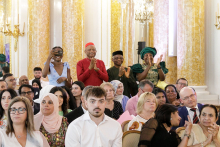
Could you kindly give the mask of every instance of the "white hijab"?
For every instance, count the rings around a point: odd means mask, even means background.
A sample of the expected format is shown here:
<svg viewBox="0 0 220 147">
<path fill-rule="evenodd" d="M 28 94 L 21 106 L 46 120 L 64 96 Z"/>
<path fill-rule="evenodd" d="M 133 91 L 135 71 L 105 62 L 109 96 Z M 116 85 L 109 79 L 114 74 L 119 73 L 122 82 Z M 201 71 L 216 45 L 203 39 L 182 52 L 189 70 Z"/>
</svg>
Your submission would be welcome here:
<svg viewBox="0 0 220 147">
<path fill-rule="evenodd" d="M 110 82 L 113 86 L 115 90 L 115 96 L 114 100 L 119 102 L 122 103 L 123 95 L 122 93 L 122 95 L 118 95 L 116 94 L 117 90 L 119 84 L 123 84 L 122 85 L 124 84 L 118 80 L 114 80 Z"/>
<path fill-rule="evenodd" d="M 52 88 L 56 86 L 50 85 L 46 85 L 48 86 L 44 86 L 40 91 L 40 93 L 39 98 L 34 100 L 34 102 L 39 103 L 40 104 L 45 95 L 49 93 Z"/>
</svg>

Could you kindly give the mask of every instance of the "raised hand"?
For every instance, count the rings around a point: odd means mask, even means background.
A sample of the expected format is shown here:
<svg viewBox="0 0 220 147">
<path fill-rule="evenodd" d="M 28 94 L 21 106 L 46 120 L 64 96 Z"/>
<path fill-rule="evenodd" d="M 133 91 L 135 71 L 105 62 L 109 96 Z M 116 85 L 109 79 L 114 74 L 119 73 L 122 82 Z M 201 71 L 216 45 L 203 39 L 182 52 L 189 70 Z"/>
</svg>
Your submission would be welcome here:
<svg viewBox="0 0 220 147">
<path fill-rule="evenodd" d="M 68 78 L 64 77 L 59 77 L 61 78 L 57 79 L 57 83 L 59 84 L 66 80 Z"/>
<path fill-rule="evenodd" d="M 215 123 L 214 123 L 209 127 L 208 128 L 208 133 L 212 135 L 213 139 L 217 139 L 217 135 L 219 130 L 219 126 Z"/>
<path fill-rule="evenodd" d="M 124 73 L 127 79 L 128 77 L 129 79 L 130 71 L 130 66 L 129 68 L 128 66 L 127 71 L 124 72 L 126 73 Z"/>
<path fill-rule="evenodd" d="M 152 65 L 152 63 L 150 55 L 148 53 L 148 64 L 150 68 Z"/>
<path fill-rule="evenodd" d="M 123 76 L 124 72 L 125 74 L 125 69 L 122 65 L 119 69 L 119 77 Z"/>
<path fill-rule="evenodd" d="M 190 134 L 191 133 L 192 125 L 193 125 L 189 116 L 190 115 L 187 115 L 188 119 L 188 121 L 185 121 L 185 125 L 183 126 L 187 129 L 185 129 L 185 134 Z"/>
<path fill-rule="evenodd" d="M 163 55 L 160 55 L 160 56 L 157 60 L 156 64 L 159 69 L 160 67 L 160 63 L 162 60 Z"/>
<path fill-rule="evenodd" d="M 48 58 L 49 60 L 54 57 L 55 51 L 52 49 L 49 54 Z"/>
<path fill-rule="evenodd" d="M 97 61 L 96 59 L 94 65 L 94 70 L 97 71 L 99 70 L 99 67 L 98 69 L 96 65 Z"/>
<path fill-rule="evenodd" d="M 95 65 L 96 61 L 96 59 L 95 58 L 91 58 L 91 61 L 89 66 L 89 70 L 93 69 Z"/>
</svg>

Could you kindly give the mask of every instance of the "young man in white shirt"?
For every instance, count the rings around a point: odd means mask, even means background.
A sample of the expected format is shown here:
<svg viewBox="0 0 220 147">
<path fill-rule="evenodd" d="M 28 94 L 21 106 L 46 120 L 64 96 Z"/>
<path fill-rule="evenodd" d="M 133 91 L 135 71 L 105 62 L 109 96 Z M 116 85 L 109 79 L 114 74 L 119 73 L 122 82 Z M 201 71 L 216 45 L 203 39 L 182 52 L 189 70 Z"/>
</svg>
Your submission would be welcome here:
<svg viewBox="0 0 220 147">
<path fill-rule="evenodd" d="M 85 98 L 86 98 L 85 104 L 88 109 L 86 113 L 72 122 L 69 126 L 67 130 L 65 141 L 65 146 L 68 147 L 122 147 L 122 132 L 121 125 L 116 121 L 104 114 L 104 112 L 106 104 L 106 94 L 105 90 L 99 87 L 95 86 L 91 88 L 87 90 Z"/>
</svg>

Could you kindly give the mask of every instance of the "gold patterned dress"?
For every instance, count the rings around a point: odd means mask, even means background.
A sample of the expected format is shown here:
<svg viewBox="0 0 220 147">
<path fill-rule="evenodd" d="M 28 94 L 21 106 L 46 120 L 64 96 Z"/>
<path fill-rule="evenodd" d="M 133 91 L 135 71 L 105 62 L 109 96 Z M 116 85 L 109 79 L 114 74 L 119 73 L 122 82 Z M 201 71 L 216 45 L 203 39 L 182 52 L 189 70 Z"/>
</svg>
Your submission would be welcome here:
<svg viewBox="0 0 220 147">
<path fill-rule="evenodd" d="M 146 77 L 146 79 L 150 80 L 154 85 L 157 85 L 159 78 L 159 76 L 157 66 L 155 63 L 153 66 L 151 66 Z M 148 66 L 149 65 L 143 64 L 141 65 L 143 70 L 145 70 Z"/>
<path fill-rule="evenodd" d="M 59 132 L 54 133 L 50 133 L 46 131 L 43 125 L 41 123 L 40 131 L 45 137 L 47 140 L 50 146 L 51 147 L 65 147 L 65 136 L 68 126 L 67 118 L 63 117 L 62 120 L 61 126 L 59 130 L 57 131 Z"/>
</svg>

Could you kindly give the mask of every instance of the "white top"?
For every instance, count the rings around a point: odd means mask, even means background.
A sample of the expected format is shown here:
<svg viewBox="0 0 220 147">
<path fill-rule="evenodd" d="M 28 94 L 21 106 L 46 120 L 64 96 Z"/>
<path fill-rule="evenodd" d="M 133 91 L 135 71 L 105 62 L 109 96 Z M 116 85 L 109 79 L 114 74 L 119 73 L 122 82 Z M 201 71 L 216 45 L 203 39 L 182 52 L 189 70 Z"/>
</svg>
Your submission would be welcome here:
<svg viewBox="0 0 220 147">
<path fill-rule="evenodd" d="M 116 121 L 109 117 L 105 115 L 103 121 L 97 126 L 94 121 L 92 121 L 90 117 L 88 112 L 85 113 L 85 114 L 73 121 L 72 121 L 68 127 L 65 139 L 65 146 L 68 147 L 122 147 L 122 132 L 121 125 Z"/>
<path fill-rule="evenodd" d="M 191 120 L 192 123 L 193 121 L 194 111 L 190 110 L 192 108 L 186 107 L 187 110 L 190 118 Z M 196 113 L 198 117 L 199 120 L 199 113 L 200 115 L 199 110 L 197 104 L 195 108 L 196 108 Z"/>
<path fill-rule="evenodd" d="M 33 134 L 32 138 L 28 132 L 27 135 L 26 143 L 25 147 L 49 147 L 49 145 L 46 139 L 42 134 L 42 133 L 38 131 L 34 131 Z M 7 136 L 6 131 L 7 130 L 3 129 L 1 130 L 0 131 L 0 146 L 3 147 L 22 147 L 15 136 L 14 133 L 11 135 Z"/>
<path fill-rule="evenodd" d="M 138 115 L 132 119 L 128 124 L 127 131 L 129 131 L 129 129 L 133 124 L 135 122 L 139 123 L 138 124 L 137 129 L 130 129 L 133 130 L 141 131 L 143 124 L 147 122 L 148 120 L 145 119 Z"/>
<path fill-rule="evenodd" d="M 81 106 L 85 115 L 86 111 L 87 113 L 87 110 L 83 108 L 82 104 Z"/>
</svg>

